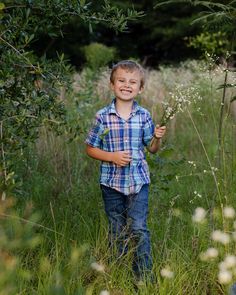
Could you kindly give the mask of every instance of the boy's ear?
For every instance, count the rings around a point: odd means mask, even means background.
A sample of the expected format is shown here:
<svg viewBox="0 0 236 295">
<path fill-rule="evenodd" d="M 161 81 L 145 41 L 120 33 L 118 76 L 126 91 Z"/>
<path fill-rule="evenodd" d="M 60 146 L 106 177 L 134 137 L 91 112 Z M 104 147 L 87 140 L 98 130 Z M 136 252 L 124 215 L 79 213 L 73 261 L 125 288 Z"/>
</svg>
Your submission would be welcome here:
<svg viewBox="0 0 236 295">
<path fill-rule="evenodd" d="M 144 88 L 145 87 L 140 87 L 140 89 L 138 93 L 141 94 L 143 92 Z"/>
<path fill-rule="evenodd" d="M 110 83 L 110 86 L 111 90 L 114 90 L 114 85 L 111 81 Z"/>
</svg>

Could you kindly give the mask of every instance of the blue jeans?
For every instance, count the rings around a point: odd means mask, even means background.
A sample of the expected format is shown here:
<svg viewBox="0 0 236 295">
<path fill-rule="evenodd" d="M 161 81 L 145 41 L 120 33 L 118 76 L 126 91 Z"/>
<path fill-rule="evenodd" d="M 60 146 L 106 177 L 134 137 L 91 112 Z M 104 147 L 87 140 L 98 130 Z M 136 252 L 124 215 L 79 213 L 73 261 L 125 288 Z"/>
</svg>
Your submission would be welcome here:
<svg viewBox="0 0 236 295">
<path fill-rule="evenodd" d="M 130 240 L 135 241 L 135 246 L 133 266 L 134 273 L 138 276 L 143 276 L 151 270 L 152 266 L 152 261 L 150 251 L 150 236 L 149 231 L 147 228 L 148 202 L 148 184 L 144 184 L 138 194 L 127 195 L 128 196 L 109 187 L 102 185 L 101 186 L 105 209 L 108 218 L 109 226 L 109 241 L 112 248 L 117 248 L 119 256 L 127 252 L 127 245 Z"/>
</svg>

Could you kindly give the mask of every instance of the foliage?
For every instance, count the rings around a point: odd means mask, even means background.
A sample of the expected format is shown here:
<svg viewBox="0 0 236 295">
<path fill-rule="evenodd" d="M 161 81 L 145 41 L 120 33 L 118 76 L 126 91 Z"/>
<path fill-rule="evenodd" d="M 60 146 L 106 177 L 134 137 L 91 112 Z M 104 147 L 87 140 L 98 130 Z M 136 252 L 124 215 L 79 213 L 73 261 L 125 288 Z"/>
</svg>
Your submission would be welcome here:
<svg viewBox="0 0 236 295">
<path fill-rule="evenodd" d="M 199 48 L 202 52 L 203 53 L 207 52 L 212 55 L 220 56 L 224 55 L 227 50 L 229 47 L 229 40 L 227 40 L 225 32 L 218 31 L 218 32 L 213 33 L 208 32 L 204 32 L 194 37 L 191 37 L 187 40 L 189 40 L 189 46 L 193 47 L 194 48 Z"/>
<path fill-rule="evenodd" d="M 171 60 L 178 61 L 199 54 L 197 50 L 187 47 L 184 37 L 189 36 L 194 36 L 200 32 L 200 26 L 197 24 L 193 26 L 190 25 L 195 18 L 199 10 L 199 7 L 173 5 L 168 7 L 162 7 L 154 9 L 155 0 L 143 0 L 136 2 L 113 0 L 112 4 L 120 9 L 126 11 L 133 8 L 138 11 L 144 11 L 143 16 L 134 21 L 128 23 L 128 29 L 121 33 L 116 34 L 109 28 L 102 23 L 92 25 L 95 34 L 89 34 L 87 25 L 75 18 L 65 27 L 65 33 L 63 38 L 59 37 L 52 40 L 53 46 L 46 46 L 50 44 L 50 40 L 44 38 L 40 44 L 36 45 L 43 48 L 37 49 L 41 51 L 46 47 L 48 54 L 54 55 L 55 47 L 59 51 L 63 51 L 70 59 L 73 64 L 80 70 L 85 62 L 83 54 L 83 47 L 88 44 L 95 42 L 105 44 L 110 47 L 115 47 L 117 51 L 117 56 L 122 59 L 126 59 L 133 57 L 152 67 L 158 65 L 162 62 L 168 62 Z M 100 9 L 103 4 L 103 0 L 91 1 L 91 6 L 95 11 Z M 46 45 L 43 47 L 41 43 Z M 175 50 L 178 46 L 178 51 Z"/>
<path fill-rule="evenodd" d="M 13 295 L 19 292 L 18 284 L 18 280 L 26 281 L 29 282 L 31 278 L 31 273 L 29 269 L 22 263 L 21 257 L 17 256 L 19 252 L 23 253 L 23 251 L 34 251 L 39 246 L 42 241 L 40 235 L 34 231 L 32 224 L 36 223 L 38 219 L 37 214 L 33 214 L 30 210 L 26 208 L 25 212 L 28 216 L 28 222 L 21 222 L 24 220 L 20 218 L 13 208 L 13 201 L 14 200 L 10 199 L 5 202 L 1 201 L 0 218 L 1 218 L 0 233 L 0 285 L 1 293 L 6 294 Z"/>
<path fill-rule="evenodd" d="M 215 1 L 208 1 L 188 0 L 184 0 L 180 1 L 176 0 L 166 0 L 162 1 L 158 1 L 155 7 L 160 7 L 164 5 L 172 4 L 172 5 L 184 3 L 187 5 L 191 5 L 195 7 L 197 6 L 201 8 L 198 14 L 195 18 L 192 24 L 196 23 L 200 23 L 206 29 L 212 30 L 216 32 L 218 30 L 224 31 L 227 35 L 228 38 L 231 42 L 230 38 L 234 32 L 234 28 L 236 20 L 235 14 L 236 10 L 236 5 L 235 1 L 222 1 L 227 3 L 222 3 Z"/>
<path fill-rule="evenodd" d="M 85 57 L 86 55 L 87 66 L 92 68 L 93 70 L 97 70 L 101 67 L 103 67 L 107 65 L 110 62 L 114 60 L 116 52 L 115 48 L 109 47 L 108 47 L 105 45 L 98 43 L 92 43 L 84 47 Z"/>
<path fill-rule="evenodd" d="M 221 209 L 230 204 L 236 208 L 235 197 L 235 135 L 231 116 L 225 117 L 223 137 L 225 143 L 224 156 L 224 166 L 216 170 L 218 112 L 220 104 L 221 90 L 216 90 L 224 78 L 224 70 L 219 66 L 211 67 L 211 72 L 205 61 L 187 61 L 176 67 L 165 66 L 157 73 L 152 72 L 148 79 L 155 79 L 151 85 L 157 85 L 161 90 L 183 95 L 175 90 L 181 80 L 185 88 L 192 87 L 199 91 L 203 99 L 187 105 L 184 112 L 178 113 L 168 126 L 167 134 L 163 142 L 162 149 L 158 155 L 147 154 L 151 175 L 149 217 L 148 221 L 151 234 L 153 260 L 154 264 L 153 273 L 158 279 L 158 284 L 146 284 L 139 289 L 140 294 L 182 294 L 184 289 L 185 294 L 205 295 L 210 294 L 226 294 L 228 285 L 220 284 L 218 278 L 218 263 L 228 254 L 235 253 L 235 243 L 221 247 L 210 238 L 213 228 L 228 232 L 233 230 L 233 219 L 229 228 L 227 221 L 222 218 Z M 21 265 L 31 270 L 32 276 L 30 281 L 18 281 L 17 286 L 23 294 L 79 294 L 100 294 L 102 290 L 107 290 L 112 294 L 122 293 L 130 295 L 135 293 L 131 268 L 132 247 L 126 256 L 112 259 L 107 238 L 107 225 L 98 183 L 99 163 L 87 157 L 84 151 L 84 139 L 97 110 L 107 104 L 107 95 L 97 93 L 98 80 L 94 84 L 94 74 L 87 68 L 77 75 L 78 90 L 70 94 L 72 100 L 77 100 L 77 108 L 70 106 L 70 114 L 75 123 L 78 118 L 78 109 L 83 132 L 73 141 L 66 145 L 67 135 L 59 137 L 45 129 L 41 134 L 36 146 L 29 149 L 27 179 L 23 184 L 24 197 L 18 203 L 18 210 L 28 201 L 32 201 L 42 214 L 40 232 L 44 238 L 39 251 L 22 255 Z M 192 221 L 192 215 L 197 207 L 205 208 L 209 223 L 197 226 Z M 148 108 L 154 114 L 158 108 L 161 114 L 161 102 L 156 98 L 150 103 L 153 91 L 149 90 L 146 100 L 142 101 L 142 105 Z M 201 261 L 202 253 L 212 246 L 219 248 L 220 256 L 214 261 Z M 102 71 L 98 76 L 104 84 L 109 82 L 109 77 L 104 78 Z M 235 73 L 229 72 L 229 83 L 235 79 Z M 230 93 L 226 93 L 226 102 L 230 100 Z"/>
<path fill-rule="evenodd" d="M 15 163 L 21 159 L 24 149 L 38 138 L 39 127 L 46 125 L 60 133 L 67 120 L 65 109 L 65 103 L 61 96 L 61 89 L 67 90 L 71 83 L 68 75 L 72 70 L 63 54 L 57 54 L 55 59 L 48 58 L 45 51 L 40 57 L 32 48 L 33 43 L 40 41 L 46 35 L 52 39 L 63 35 L 63 28 L 71 19 L 77 16 L 83 21 L 89 24 L 103 22 L 117 30 L 124 30 L 128 20 L 132 20 L 141 15 L 133 10 L 129 10 L 126 14 L 120 9 L 114 7 L 106 0 L 100 11 L 93 11 L 85 1 L 29 1 L 25 0 L 17 1 L 6 0 L 5 4 L 1 3 L 0 8 L 1 25 L 0 46 L 1 65 L 0 74 L 0 97 L 1 101 L 0 112 L 0 134 L 1 150 L 0 173 L 2 198 L 6 197 L 6 192 L 11 191 L 15 183 L 14 168 Z"/>
</svg>

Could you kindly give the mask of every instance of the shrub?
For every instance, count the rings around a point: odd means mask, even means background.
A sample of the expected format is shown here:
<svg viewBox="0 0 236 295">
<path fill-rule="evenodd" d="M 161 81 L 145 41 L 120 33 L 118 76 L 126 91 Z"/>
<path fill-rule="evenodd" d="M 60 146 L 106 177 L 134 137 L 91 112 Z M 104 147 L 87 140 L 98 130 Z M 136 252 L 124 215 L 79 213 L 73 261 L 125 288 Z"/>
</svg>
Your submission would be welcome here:
<svg viewBox="0 0 236 295">
<path fill-rule="evenodd" d="M 84 47 L 84 52 L 86 59 L 88 67 L 89 67 L 95 70 L 101 67 L 105 66 L 115 58 L 116 54 L 116 49 L 112 47 L 109 47 L 103 44 L 97 43 L 92 43 Z"/>
</svg>

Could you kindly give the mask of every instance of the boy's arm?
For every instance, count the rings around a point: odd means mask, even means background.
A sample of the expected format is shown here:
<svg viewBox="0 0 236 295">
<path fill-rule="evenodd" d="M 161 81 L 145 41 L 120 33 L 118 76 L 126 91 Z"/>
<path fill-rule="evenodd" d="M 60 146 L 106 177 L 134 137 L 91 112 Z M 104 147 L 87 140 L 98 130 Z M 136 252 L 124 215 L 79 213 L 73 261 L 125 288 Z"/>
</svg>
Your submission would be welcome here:
<svg viewBox="0 0 236 295">
<path fill-rule="evenodd" d="M 155 153 L 160 149 L 161 144 L 161 140 L 164 135 L 166 131 L 166 127 L 165 126 L 161 126 L 161 128 L 158 124 L 155 128 L 154 133 L 154 135 L 149 146 L 147 147 L 148 151 L 154 154 Z"/>
<path fill-rule="evenodd" d="M 128 165 L 132 158 L 131 157 L 129 152 L 127 151 L 108 152 L 103 150 L 99 148 L 93 147 L 89 145 L 86 145 L 86 152 L 89 156 L 93 158 L 101 161 L 112 162 L 117 165 L 120 166 L 124 166 Z"/>
</svg>

